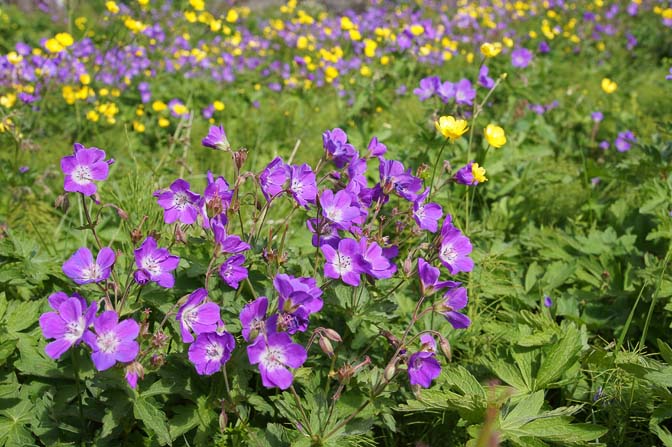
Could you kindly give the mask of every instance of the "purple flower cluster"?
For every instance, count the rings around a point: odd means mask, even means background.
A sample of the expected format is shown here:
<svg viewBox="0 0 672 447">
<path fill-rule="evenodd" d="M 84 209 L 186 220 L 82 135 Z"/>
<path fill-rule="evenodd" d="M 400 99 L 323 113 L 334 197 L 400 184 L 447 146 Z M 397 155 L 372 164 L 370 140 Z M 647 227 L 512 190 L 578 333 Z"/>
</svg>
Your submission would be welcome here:
<svg viewBox="0 0 672 447">
<path fill-rule="evenodd" d="M 436 95 L 446 104 L 452 101 L 459 105 L 464 105 L 471 106 L 476 96 L 476 91 L 470 80 L 464 78 L 455 83 L 448 81 L 442 82 L 438 76 L 432 76 L 421 79 L 418 89 L 417 87 L 413 92 L 422 102 Z M 495 82 L 487 77 L 488 73 L 487 67 L 484 66 L 479 75 L 479 83 L 489 89 Z"/>
</svg>

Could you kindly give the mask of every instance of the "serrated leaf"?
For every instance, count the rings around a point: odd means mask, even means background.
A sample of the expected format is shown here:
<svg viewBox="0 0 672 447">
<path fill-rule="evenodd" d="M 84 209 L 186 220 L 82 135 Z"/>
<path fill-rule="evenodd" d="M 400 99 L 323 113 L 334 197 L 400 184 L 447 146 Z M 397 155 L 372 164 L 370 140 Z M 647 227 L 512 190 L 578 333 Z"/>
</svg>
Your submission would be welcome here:
<svg viewBox="0 0 672 447">
<path fill-rule="evenodd" d="M 138 397 L 133 403 L 133 410 L 135 417 L 143 422 L 150 433 L 155 434 L 158 440 L 161 445 L 172 445 L 172 439 L 168 427 L 165 414 L 149 401 L 142 397 Z"/>
<path fill-rule="evenodd" d="M 536 376 L 536 388 L 544 388 L 560 377 L 572 364 L 578 360 L 578 355 L 582 346 L 581 344 L 580 333 L 576 327 L 572 325 L 568 325 L 563 336 L 558 343 L 551 345 L 549 352 L 544 356 Z"/>
<path fill-rule="evenodd" d="M 544 391 L 538 391 L 527 396 L 516 405 L 502 420 L 501 427 L 505 430 L 519 427 L 530 421 L 539 414 L 544 402 Z"/>
<path fill-rule="evenodd" d="M 538 278 L 543 272 L 543 270 L 535 260 L 529 267 L 526 274 L 525 279 L 525 292 L 529 292 L 533 288 L 536 283 Z"/>
</svg>

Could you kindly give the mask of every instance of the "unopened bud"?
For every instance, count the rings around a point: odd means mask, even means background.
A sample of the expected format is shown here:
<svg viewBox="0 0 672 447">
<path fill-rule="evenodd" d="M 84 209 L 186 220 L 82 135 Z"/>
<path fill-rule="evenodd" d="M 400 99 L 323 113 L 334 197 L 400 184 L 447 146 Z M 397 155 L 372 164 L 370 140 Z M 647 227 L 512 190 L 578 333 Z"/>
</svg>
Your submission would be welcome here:
<svg viewBox="0 0 672 447">
<path fill-rule="evenodd" d="M 380 334 L 385 337 L 394 349 L 398 348 L 400 343 L 397 337 L 395 337 L 390 331 L 384 330 L 380 330 Z"/>
<path fill-rule="evenodd" d="M 58 196 L 57 197 L 55 201 L 54 206 L 64 212 L 68 210 L 69 206 L 69 202 L 68 195 L 66 194 L 62 194 Z"/>
<path fill-rule="evenodd" d="M 340 342 L 342 342 L 342 339 L 340 335 L 335 330 L 327 328 L 322 328 L 321 332 L 324 336 L 333 341 Z"/>
<path fill-rule="evenodd" d="M 413 271 L 413 264 L 410 255 L 404 260 L 402 267 L 403 272 L 405 276 L 409 277 L 412 275 Z"/>
<path fill-rule="evenodd" d="M 187 238 L 186 234 L 183 229 L 178 226 L 175 231 L 175 240 L 180 243 L 186 244 L 187 240 Z"/>
<path fill-rule="evenodd" d="M 128 215 L 125 211 L 118 207 L 117 206 L 116 210 L 119 217 L 124 220 L 128 220 L 129 216 Z"/>
<path fill-rule="evenodd" d="M 136 228 L 132 230 L 130 234 L 131 240 L 135 246 L 143 237 L 142 231 L 141 230 Z"/>
<path fill-rule="evenodd" d="M 396 372 L 396 365 L 394 364 L 388 364 L 384 371 L 383 375 L 386 381 L 390 382 L 394 376 Z"/>
<path fill-rule="evenodd" d="M 323 352 L 329 357 L 333 357 L 334 353 L 333 347 L 330 341 L 325 337 L 320 337 L 318 341 L 318 343 Z"/>
<path fill-rule="evenodd" d="M 228 416 L 225 410 L 224 411 L 223 407 L 220 413 L 218 423 L 219 421 L 219 426 L 220 430 L 222 433 L 226 430 L 228 423 Z"/>
<path fill-rule="evenodd" d="M 153 367 L 158 368 L 164 365 L 165 361 L 165 357 L 161 354 L 156 354 L 151 357 L 150 362 Z"/>
<path fill-rule="evenodd" d="M 452 361 L 452 353 L 450 344 L 448 340 L 442 337 L 441 338 L 439 344 L 441 350 L 443 354 L 449 362 Z"/>
</svg>

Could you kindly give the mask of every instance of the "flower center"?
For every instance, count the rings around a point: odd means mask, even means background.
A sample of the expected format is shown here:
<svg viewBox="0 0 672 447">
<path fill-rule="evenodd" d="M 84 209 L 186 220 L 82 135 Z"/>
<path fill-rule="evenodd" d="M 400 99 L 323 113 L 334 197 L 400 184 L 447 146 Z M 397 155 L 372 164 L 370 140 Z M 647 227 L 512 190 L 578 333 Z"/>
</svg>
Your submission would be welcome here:
<svg viewBox="0 0 672 447">
<path fill-rule="evenodd" d="M 267 369 L 274 369 L 284 367 L 285 357 L 283 352 L 280 348 L 268 347 L 266 351 L 262 356 L 261 360 Z"/>
<path fill-rule="evenodd" d="M 330 208 L 325 210 L 326 212 L 327 218 L 333 221 L 341 221 L 343 213 L 342 210 L 338 209 L 334 207 L 330 207 Z"/>
<path fill-rule="evenodd" d="M 99 265 L 95 262 L 83 269 L 81 275 L 83 279 L 88 280 L 95 280 L 99 279 L 102 275 L 102 271 Z"/>
<path fill-rule="evenodd" d="M 182 319 L 185 324 L 191 328 L 192 324 L 198 320 L 198 309 L 195 307 L 190 307 L 186 309 L 185 310 L 182 315 Z"/>
<path fill-rule="evenodd" d="M 181 211 L 190 203 L 189 199 L 186 194 L 182 192 L 179 192 L 174 194 L 173 201 L 173 207 L 174 207 Z"/>
<path fill-rule="evenodd" d="M 97 339 L 97 343 L 100 351 L 107 354 L 115 353 L 120 343 L 120 341 L 117 336 L 115 332 L 110 331 L 100 335 Z"/>
<path fill-rule="evenodd" d="M 152 276 L 157 275 L 161 273 L 161 269 L 158 261 L 151 256 L 148 256 L 142 259 L 142 268 L 148 271 Z"/>
<path fill-rule="evenodd" d="M 77 165 L 73 171 L 71 175 L 74 182 L 81 185 L 85 185 L 91 183 L 92 179 L 92 174 L 89 166 L 83 165 Z"/>
<path fill-rule="evenodd" d="M 85 322 L 83 316 L 80 316 L 79 320 L 68 322 L 66 326 L 66 332 L 64 338 L 68 341 L 73 343 L 81 339 L 85 328 Z"/>
<path fill-rule="evenodd" d="M 339 274 L 340 275 L 346 274 L 352 270 L 352 258 L 349 256 L 343 255 L 339 253 L 336 262 L 334 263 L 334 267 Z"/>
<path fill-rule="evenodd" d="M 420 220 L 423 220 L 425 217 L 425 212 L 424 205 L 420 205 L 416 211 L 415 212 L 416 217 Z"/>
<path fill-rule="evenodd" d="M 293 181 L 292 179 L 291 189 L 293 192 L 300 195 L 303 191 L 303 186 L 304 186 L 298 179 L 294 179 Z"/>
<path fill-rule="evenodd" d="M 205 351 L 205 356 L 208 361 L 220 361 L 223 356 L 224 352 L 223 346 L 215 342 L 211 342 L 206 346 Z"/>
<path fill-rule="evenodd" d="M 457 251 L 456 251 L 452 245 L 448 244 L 442 246 L 440 253 L 440 257 L 446 262 L 450 264 L 451 263 L 452 263 L 457 259 L 458 255 Z"/>
</svg>

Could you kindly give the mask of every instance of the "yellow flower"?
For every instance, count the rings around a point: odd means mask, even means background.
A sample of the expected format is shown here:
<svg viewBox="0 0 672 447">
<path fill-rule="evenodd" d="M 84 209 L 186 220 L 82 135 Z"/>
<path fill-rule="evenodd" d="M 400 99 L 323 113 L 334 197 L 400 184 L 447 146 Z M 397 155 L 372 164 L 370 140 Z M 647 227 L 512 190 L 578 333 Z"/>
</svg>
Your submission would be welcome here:
<svg viewBox="0 0 672 447">
<path fill-rule="evenodd" d="M 163 128 L 168 127 L 170 123 L 168 119 L 161 117 L 158 121 L 158 125 Z"/>
<path fill-rule="evenodd" d="M 435 127 L 444 137 L 449 138 L 451 142 L 460 137 L 467 132 L 468 128 L 468 124 L 466 120 L 460 119 L 456 119 L 452 116 L 441 116 L 438 121 L 435 122 Z"/>
<path fill-rule="evenodd" d="M 190 0 L 189 2 L 192 7 L 197 11 L 203 11 L 205 7 L 205 3 L 204 0 Z"/>
<path fill-rule="evenodd" d="M 14 51 L 10 51 L 6 56 L 8 61 L 9 62 L 14 65 L 18 64 L 23 60 L 23 56 L 19 54 Z"/>
<path fill-rule="evenodd" d="M 499 148 L 505 144 L 507 140 L 506 139 L 505 132 L 503 128 L 499 126 L 493 124 L 489 124 L 485 130 L 485 137 L 489 145 L 495 148 Z"/>
<path fill-rule="evenodd" d="M 474 180 L 480 183 L 487 182 L 488 180 L 485 176 L 486 171 L 484 167 L 480 167 L 478 163 L 473 163 L 472 166 L 472 173 Z"/>
<path fill-rule="evenodd" d="M 12 93 L 9 93 L 4 96 L 0 96 L 0 105 L 8 109 L 13 107 L 13 106 L 16 102 L 16 95 Z"/>
<path fill-rule="evenodd" d="M 80 82 L 84 85 L 89 85 L 91 81 L 91 78 L 89 74 L 85 73 L 83 74 L 81 74 L 79 78 Z"/>
<path fill-rule="evenodd" d="M 487 58 L 491 58 L 496 56 L 500 53 L 502 49 L 502 45 L 500 42 L 490 43 L 486 43 L 481 44 L 480 50 L 483 55 Z"/>
<path fill-rule="evenodd" d="M 94 110 L 89 110 L 86 114 L 86 118 L 90 121 L 94 122 L 98 122 L 99 120 L 99 114 Z"/>
<path fill-rule="evenodd" d="M 105 3 L 107 10 L 113 14 L 117 14 L 119 11 L 120 10 L 118 6 L 115 2 L 110 0 Z"/>
<path fill-rule="evenodd" d="M 160 112 L 166 109 L 167 107 L 166 103 L 165 103 L 162 101 L 154 101 L 152 105 L 152 109 L 156 112 Z"/>
<path fill-rule="evenodd" d="M 137 121 L 133 121 L 133 128 L 136 132 L 141 133 L 143 133 L 145 130 L 145 126 L 144 124 Z"/>
<path fill-rule="evenodd" d="M 230 23 L 234 23 L 238 21 L 239 16 L 238 12 L 234 9 L 232 9 L 227 12 L 227 14 L 225 20 Z"/>
<path fill-rule="evenodd" d="M 604 78 L 601 82 L 601 87 L 604 92 L 608 94 L 610 94 L 617 90 L 618 84 L 608 78 Z"/>
<path fill-rule="evenodd" d="M 369 67 L 364 65 L 360 69 L 360 74 L 365 77 L 369 77 L 372 75 L 372 71 Z"/>
<path fill-rule="evenodd" d="M 49 39 L 45 42 L 45 46 L 48 51 L 52 53 L 58 53 L 62 51 L 66 48 L 70 46 L 74 43 L 74 39 L 72 37 L 69 33 L 59 33 L 53 38 Z"/>
<path fill-rule="evenodd" d="M 225 108 L 225 104 L 222 102 L 218 100 L 217 100 L 213 102 L 213 106 L 215 110 L 220 111 L 224 110 Z"/>
</svg>

